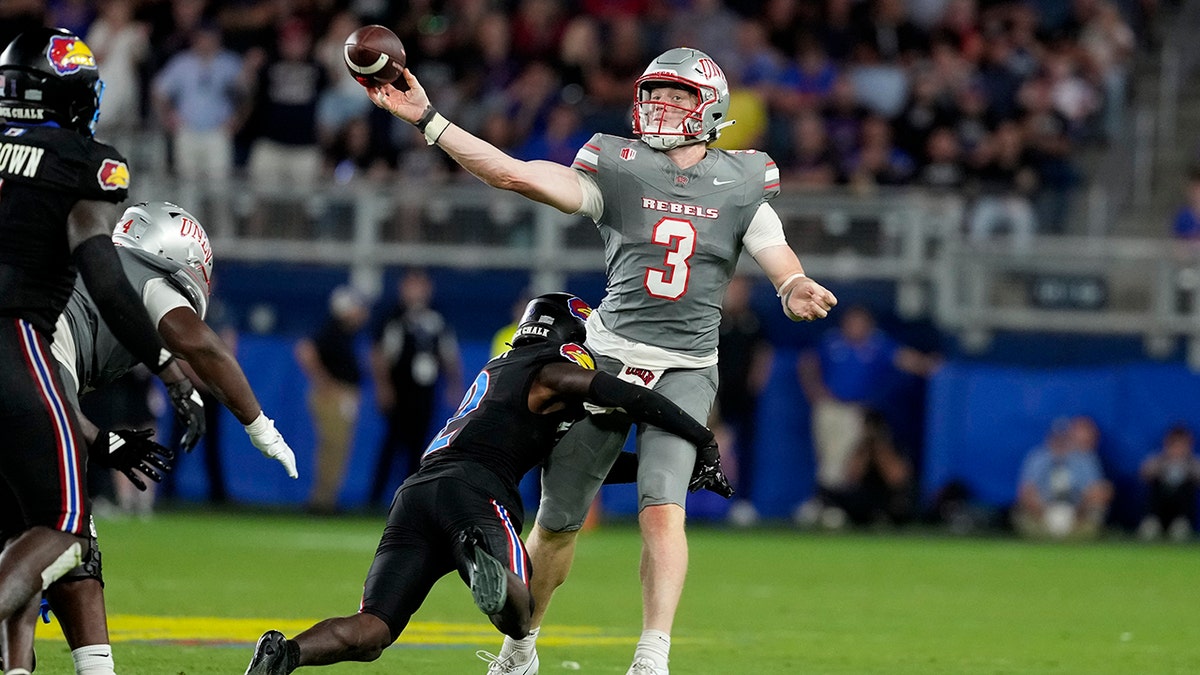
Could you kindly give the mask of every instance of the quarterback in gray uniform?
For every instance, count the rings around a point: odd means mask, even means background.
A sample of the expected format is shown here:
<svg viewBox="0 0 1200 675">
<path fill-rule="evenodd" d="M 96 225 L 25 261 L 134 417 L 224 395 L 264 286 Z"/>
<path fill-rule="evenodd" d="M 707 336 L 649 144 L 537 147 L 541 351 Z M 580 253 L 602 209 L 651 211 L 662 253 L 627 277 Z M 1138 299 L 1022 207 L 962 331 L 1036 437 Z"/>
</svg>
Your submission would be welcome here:
<svg viewBox="0 0 1200 675">
<path fill-rule="evenodd" d="M 205 229 L 190 213 L 169 202 L 143 202 L 128 208 L 116 225 L 112 238 L 127 279 L 142 299 L 167 348 L 184 361 L 244 425 L 253 445 L 264 455 L 280 462 L 289 476 L 297 479 L 294 453 L 261 408 L 234 355 L 216 333 L 203 322 L 208 306 L 213 259 Z M 82 285 L 77 283 L 55 330 L 52 351 L 74 407 L 78 410 L 78 396 L 120 377 L 136 365 L 136 359 L 117 341 L 98 313 L 93 300 Z M 93 525 L 93 556 L 47 589 L 46 596 L 59 619 L 74 655 L 100 651 L 112 666 L 104 608 L 103 584 Z M 114 453 L 135 448 L 138 444 L 110 437 L 108 450 Z M 85 438 L 93 438 L 100 432 L 81 415 Z M 189 450 L 196 440 L 188 435 L 182 445 Z M 124 472 L 134 481 L 138 479 L 128 471 Z"/>
<path fill-rule="evenodd" d="M 547 161 L 520 161 L 453 124 L 435 110 L 416 77 L 405 69 L 406 92 L 389 85 L 367 90 L 375 104 L 409 122 L 466 169 L 491 186 L 513 191 L 571 214 L 585 215 L 596 222 L 605 244 L 608 294 L 588 321 L 588 348 L 598 355 L 597 366 L 632 382 L 654 388 L 698 419 L 707 419 L 715 395 L 718 331 L 722 298 L 743 250 L 749 252 L 775 286 L 787 317 L 797 321 L 823 319 L 836 303 L 835 295 L 805 275 L 802 265 L 785 240 L 780 219 L 768 203 L 779 191 L 779 170 L 767 154 L 753 151 L 729 152 L 707 147 L 729 123 L 729 87 L 722 70 L 704 52 L 676 47 L 655 58 L 634 85 L 633 140 L 597 134 L 579 151 L 571 168 Z M 643 630 L 628 675 L 665 675 L 668 671 L 670 632 L 688 568 L 684 502 L 695 450 L 653 426 L 638 429 L 639 522 L 642 533 Z M 534 626 L 539 626 L 553 592 L 565 579 L 573 557 L 576 534 L 629 429 L 629 419 L 619 413 L 595 414 L 575 425 L 551 455 L 543 471 L 543 499 L 528 544 L 533 568 Z M 537 674 L 536 629 L 524 640 L 507 639 L 489 674 Z"/>
</svg>

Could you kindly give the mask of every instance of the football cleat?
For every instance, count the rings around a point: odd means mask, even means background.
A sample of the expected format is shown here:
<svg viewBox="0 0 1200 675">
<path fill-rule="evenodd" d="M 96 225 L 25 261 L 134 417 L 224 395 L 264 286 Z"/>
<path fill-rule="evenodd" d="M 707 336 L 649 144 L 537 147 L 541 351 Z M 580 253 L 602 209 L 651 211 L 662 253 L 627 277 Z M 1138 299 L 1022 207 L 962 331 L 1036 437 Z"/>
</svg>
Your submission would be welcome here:
<svg viewBox="0 0 1200 675">
<path fill-rule="evenodd" d="M 468 564 L 469 583 L 475 604 L 486 615 L 498 614 L 504 607 L 507 596 L 507 574 L 503 565 L 479 545 L 484 536 L 477 527 L 465 531 L 461 534 L 462 550 Z"/>
<path fill-rule="evenodd" d="M 528 652 L 515 651 L 503 658 L 482 650 L 476 652 L 477 657 L 489 663 L 487 675 L 537 675 L 539 668 L 539 660 L 536 648 Z"/>
<path fill-rule="evenodd" d="M 649 659 L 644 657 L 640 657 L 635 659 L 626 675 L 669 675 L 668 669 L 664 668 L 659 668 Z"/>
<path fill-rule="evenodd" d="M 270 630 L 263 634 L 258 640 L 253 657 L 244 675 L 288 675 L 294 670 L 288 667 L 287 648 L 287 639 L 280 631 Z"/>
</svg>

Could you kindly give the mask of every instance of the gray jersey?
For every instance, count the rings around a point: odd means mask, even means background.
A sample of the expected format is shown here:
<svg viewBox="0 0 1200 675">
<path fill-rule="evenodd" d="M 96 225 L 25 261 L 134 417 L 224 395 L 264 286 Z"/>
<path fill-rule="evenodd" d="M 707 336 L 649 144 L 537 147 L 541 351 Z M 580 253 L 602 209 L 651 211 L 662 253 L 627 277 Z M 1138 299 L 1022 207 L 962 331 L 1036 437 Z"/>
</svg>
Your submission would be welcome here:
<svg viewBox="0 0 1200 675">
<path fill-rule="evenodd" d="M 776 163 L 765 153 L 754 151 L 728 151 L 710 148 L 701 163 L 682 171 L 662 152 L 653 150 L 641 141 L 597 133 L 577 154 L 572 168 L 589 174 L 597 183 L 604 201 L 603 213 L 597 224 L 605 245 L 608 292 L 596 311 L 607 329 L 630 340 L 692 355 L 711 354 L 717 347 L 721 305 L 724 292 L 734 273 L 743 246 L 742 239 L 760 205 L 780 193 Z"/>
<path fill-rule="evenodd" d="M 62 317 L 69 329 L 74 342 L 76 377 L 80 392 L 89 391 L 117 379 L 140 363 L 116 338 L 100 316 L 94 301 L 88 293 L 81 280 L 77 280 Z M 163 279 L 182 295 L 202 319 L 206 311 L 207 295 L 184 269 L 182 265 L 141 250 L 118 246 L 116 250 L 129 283 L 140 297 L 144 297 L 145 287 L 153 279 Z"/>
</svg>

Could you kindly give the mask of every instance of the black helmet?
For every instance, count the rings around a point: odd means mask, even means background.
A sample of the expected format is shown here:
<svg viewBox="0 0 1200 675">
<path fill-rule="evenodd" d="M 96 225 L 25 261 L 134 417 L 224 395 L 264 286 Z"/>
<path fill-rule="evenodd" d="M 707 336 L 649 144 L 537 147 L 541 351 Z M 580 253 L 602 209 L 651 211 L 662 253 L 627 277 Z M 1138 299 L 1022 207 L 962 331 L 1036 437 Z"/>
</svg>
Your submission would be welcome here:
<svg viewBox="0 0 1200 675">
<path fill-rule="evenodd" d="M 592 310 L 583 300 L 568 293 L 556 292 L 537 296 L 527 304 L 511 344 L 514 348 L 541 342 L 564 343 L 582 343 L 586 338 L 585 322 Z"/>
<path fill-rule="evenodd" d="M 93 52 L 79 37 L 63 29 L 40 28 L 19 34 L 0 54 L 0 120 L 34 123 L 52 121 L 91 137 L 98 115 L 103 86 Z"/>
</svg>

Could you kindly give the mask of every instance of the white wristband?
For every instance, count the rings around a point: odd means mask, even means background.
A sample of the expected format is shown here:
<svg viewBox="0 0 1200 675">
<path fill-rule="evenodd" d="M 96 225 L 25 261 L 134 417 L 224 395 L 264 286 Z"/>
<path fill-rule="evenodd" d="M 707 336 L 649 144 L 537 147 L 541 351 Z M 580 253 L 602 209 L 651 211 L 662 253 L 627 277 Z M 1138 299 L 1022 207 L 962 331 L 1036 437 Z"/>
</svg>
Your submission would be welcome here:
<svg viewBox="0 0 1200 675">
<path fill-rule="evenodd" d="M 256 437 L 261 435 L 270 431 L 272 427 L 271 420 L 267 417 L 263 411 L 260 411 L 260 415 L 250 423 L 244 426 L 247 433 L 252 437 Z"/>
<path fill-rule="evenodd" d="M 803 273 L 794 273 L 781 283 L 777 290 L 777 297 L 782 297 L 789 290 L 788 285 L 794 280 L 808 277 Z"/>
<path fill-rule="evenodd" d="M 425 126 L 424 135 L 428 145 L 435 145 L 442 134 L 451 124 L 446 118 L 439 113 L 435 113 Z"/>
</svg>

